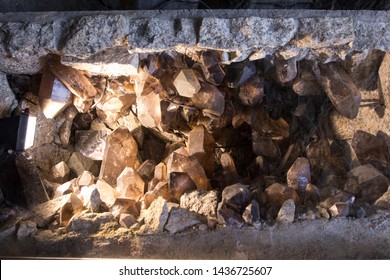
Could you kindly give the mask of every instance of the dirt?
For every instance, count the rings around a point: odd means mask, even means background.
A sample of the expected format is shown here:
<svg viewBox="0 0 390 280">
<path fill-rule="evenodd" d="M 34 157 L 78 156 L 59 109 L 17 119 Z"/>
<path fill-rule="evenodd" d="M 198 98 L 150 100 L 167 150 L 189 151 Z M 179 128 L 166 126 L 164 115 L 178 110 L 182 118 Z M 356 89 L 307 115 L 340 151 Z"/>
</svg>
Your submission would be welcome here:
<svg viewBox="0 0 390 280">
<path fill-rule="evenodd" d="M 202 231 L 198 229 L 192 229 L 186 232 L 172 235 L 167 233 L 139 236 L 126 229 L 109 227 L 91 236 L 85 236 L 72 232 L 61 234 L 54 233 L 50 231 L 40 231 L 33 237 L 17 241 L 14 235 L 7 240 L 0 241 L 0 257 L 5 258 L 11 257 L 66 258 L 113 258 L 162 259 L 390 259 L 390 213 L 380 211 L 369 218 L 361 219 L 350 219 L 344 218 L 329 220 L 300 221 L 289 224 L 277 224 L 273 226 L 264 225 L 259 229 L 248 227 L 237 229 L 225 227 L 213 230 Z"/>
</svg>

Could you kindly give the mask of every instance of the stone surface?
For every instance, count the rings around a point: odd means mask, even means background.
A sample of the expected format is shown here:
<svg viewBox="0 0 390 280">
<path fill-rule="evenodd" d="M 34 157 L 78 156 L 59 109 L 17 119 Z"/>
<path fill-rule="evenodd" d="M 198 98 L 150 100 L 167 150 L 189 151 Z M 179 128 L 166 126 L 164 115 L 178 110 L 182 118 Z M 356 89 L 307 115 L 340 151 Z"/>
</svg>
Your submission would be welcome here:
<svg viewBox="0 0 390 280">
<path fill-rule="evenodd" d="M 298 25 L 296 20 L 291 18 L 280 19 L 252 17 L 246 18 L 234 18 L 230 19 L 204 18 L 201 25 L 199 34 L 200 36 L 198 45 L 203 48 L 210 49 L 215 49 L 225 51 L 240 51 L 266 47 L 270 48 L 282 46 L 288 43 L 295 35 L 297 31 Z M 218 30 L 217 34 L 214 32 Z"/>
<path fill-rule="evenodd" d="M 93 160 L 103 160 L 108 135 L 107 131 L 95 130 L 77 130 L 75 134 L 75 151 L 79 152 L 85 156 Z"/>
<path fill-rule="evenodd" d="M 185 193 L 180 197 L 180 207 L 185 208 L 189 210 L 205 216 L 209 219 L 216 219 L 217 213 L 218 196 L 216 191 L 208 191 L 210 192 L 199 190 L 194 191 Z"/>
<path fill-rule="evenodd" d="M 72 193 L 71 195 L 70 193 L 70 197 L 69 201 L 62 206 L 59 213 L 59 222 L 61 226 L 67 226 L 71 218 L 76 214 L 82 211 L 83 209 L 83 203 L 78 197 L 76 194 Z"/>
<path fill-rule="evenodd" d="M 355 168 L 351 170 L 348 174 L 348 178 L 346 184 L 345 182 L 344 190 L 351 193 L 364 200 L 371 203 L 375 201 L 385 193 L 389 185 L 389 182 L 387 178 L 370 164 L 366 164 Z"/>
<path fill-rule="evenodd" d="M 72 101 L 72 94 L 68 88 L 59 80 L 55 76 L 50 70 L 46 70 L 42 76 L 40 88 L 39 93 L 39 103 L 44 114 L 46 118 L 54 118 L 69 105 Z"/>
<path fill-rule="evenodd" d="M 116 199 L 117 198 L 120 196 L 120 193 L 115 189 L 103 180 L 99 179 L 96 184 L 96 187 L 100 195 L 100 199 L 109 207 L 113 206 Z"/>
<path fill-rule="evenodd" d="M 250 192 L 247 186 L 238 183 L 224 188 L 222 194 L 222 204 L 228 208 L 233 209 L 238 213 L 242 214 L 247 206 L 250 202 L 251 201 Z"/>
<path fill-rule="evenodd" d="M 81 199 L 85 208 L 95 213 L 96 213 L 100 212 L 102 201 L 100 198 L 100 194 L 99 191 L 95 185 L 90 185 L 92 186 L 87 186 L 81 187 L 80 193 Z"/>
<path fill-rule="evenodd" d="M 224 113 L 225 107 L 225 100 L 224 96 L 219 89 L 215 86 L 210 84 L 202 83 L 202 87 L 200 89 L 198 93 L 193 96 L 192 101 L 196 107 L 202 109 L 204 113 L 214 115 L 220 117 Z"/>
<path fill-rule="evenodd" d="M 148 233 L 158 233 L 163 231 L 166 223 L 167 222 L 169 213 L 168 208 L 167 202 L 164 198 L 160 197 L 155 200 L 152 203 L 148 209 L 143 211 L 141 214 L 141 216 L 144 220 L 146 231 Z"/>
<path fill-rule="evenodd" d="M 294 221 L 295 215 L 295 210 L 296 208 L 295 203 L 293 199 L 290 199 L 285 201 L 280 209 L 277 217 L 277 221 L 281 222 L 290 223 Z"/>
<path fill-rule="evenodd" d="M 117 180 L 116 188 L 122 196 L 135 200 L 137 200 L 141 198 L 144 194 L 145 190 L 145 183 L 144 181 L 138 173 L 137 171 L 130 167 L 125 167 L 118 177 Z"/>
<path fill-rule="evenodd" d="M 120 127 L 113 131 L 110 135 L 107 140 L 107 145 L 104 154 L 103 160 L 100 171 L 99 178 L 104 180 L 111 185 L 115 187 L 117 178 L 124 169 L 128 167 L 136 168 L 136 164 L 138 161 L 138 146 L 132 135 L 128 129 L 124 127 Z"/>
<path fill-rule="evenodd" d="M 67 229 L 85 236 L 91 235 L 96 233 L 103 227 L 111 226 L 114 228 L 116 228 L 118 224 L 112 214 L 107 212 L 105 213 L 80 213 L 75 215 L 69 222 L 67 226 Z"/>
<path fill-rule="evenodd" d="M 241 228 L 245 223 L 241 215 L 234 210 L 232 209 L 223 207 L 222 201 L 220 204 L 219 202 L 217 213 L 218 221 L 220 224 L 224 224 L 227 226 L 238 228 Z"/>
<path fill-rule="evenodd" d="M 390 52 L 386 52 L 383 59 L 380 67 L 378 73 L 378 88 L 381 98 L 383 99 L 382 102 L 386 107 L 390 107 L 390 79 L 388 75 L 388 74 L 390 70 Z"/>
<path fill-rule="evenodd" d="M 309 163 L 308 159 L 303 157 L 298 157 L 294 163 L 290 168 L 287 173 L 287 181 L 288 187 L 295 189 L 296 191 L 303 192 L 305 189 L 307 184 L 311 182 L 310 164 Z"/>
<path fill-rule="evenodd" d="M 119 220 L 119 224 L 123 227 L 127 228 L 131 228 L 136 222 L 136 220 L 134 216 L 130 214 L 120 214 Z"/>
<path fill-rule="evenodd" d="M 184 208 L 177 207 L 173 207 L 170 211 L 168 220 L 165 226 L 166 231 L 167 230 L 172 234 L 178 233 L 183 231 L 194 226 L 202 223 L 205 219 L 203 218 L 198 214 L 194 212 L 188 210 Z"/>
<path fill-rule="evenodd" d="M 12 90 L 9 86 L 6 76 L 6 75 L 0 72 L 0 93 L 1 91 L 0 98 L 0 118 L 11 116 L 12 111 L 15 110 L 18 104 L 14 94 Z"/>
<path fill-rule="evenodd" d="M 375 201 L 374 205 L 380 207 L 390 209 L 390 186 L 389 189 L 380 197 Z"/>
<path fill-rule="evenodd" d="M 38 216 L 39 220 L 40 220 L 45 224 L 51 221 L 55 214 L 59 213 L 59 212 L 62 207 L 69 201 L 72 194 L 68 194 L 63 196 L 62 196 L 49 201 L 38 205 L 33 208 L 33 212 Z"/>
<path fill-rule="evenodd" d="M 194 71 L 190 69 L 182 69 L 176 77 L 173 83 L 176 89 L 180 96 L 191 98 L 195 95 L 194 94 L 198 93 L 201 87 L 201 86 Z"/>
<path fill-rule="evenodd" d="M 54 193 L 53 198 L 57 198 L 68 194 L 73 193 L 74 189 L 74 188 L 76 185 L 76 181 L 74 178 L 73 180 L 66 182 L 61 185 L 57 187 Z"/>
<path fill-rule="evenodd" d="M 277 79 L 280 83 L 284 84 L 291 81 L 296 77 L 297 73 L 297 63 L 296 58 L 292 58 L 287 60 L 281 59 L 276 59 L 275 61 L 276 75 Z"/>
<path fill-rule="evenodd" d="M 354 47 L 358 50 L 374 49 L 383 50 L 387 50 L 387 47 L 390 43 L 389 22 L 383 22 L 367 21 L 360 19 L 355 19 L 353 28 L 355 37 L 354 42 Z"/>
<path fill-rule="evenodd" d="M 127 47 L 117 47 L 94 54 L 85 59 L 81 59 L 70 56 L 65 56 L 61 58 L 61 63 L 67 66 L 83 71 L 87 71 L 96 75 L 119 76 L 134 76 L 138 74 L 139 55 L 137 54 L 130 55 L 126 48 Z"/>
<path fill-rule="evenodd" d="M 97 93 L 96 89 L 86 77 L 82 73 L 77 70 L 73 69 L 73 68 L 62 65 L 59 61 L 49 61 L 48 64 L 50 71 L 53 72 L 58 79 L 75 95 L 84 100 L 89 100 L 93 98 Z"/>
<path fill-rule="evenodd" d="M 195 184 L 198 189 L 208 190 L 210 186 L 208 179 L 202 167 L 199 163 L 196 158 L 184 156 L 174 151 L 168 158 L 167 167 L 167 173 L 169 174 L 173 172 L 187 173 L 188 175 Z"/>
<path fill-rule="evenodd" d="M 38 231 L 36 222 L 31 221 L 23 221 L 19 223 L 19 227 L 16 234 L 18 239 L 23 239 L 28 237 L 32 235 Z"/>
<path fill-rule="evenodd" d="M 319 64 L 320 73 L 316 73 L 319 82 L 333 104 L 340 114 L 350 119 L 354 119 L 358 115 L 361 99 L 361 95 L 359 90 L 354 84 L 351 78 L 338 64 L 334 63 L 330 63 L 326 64 Z"/>
<path fill-rule="evenodd" d="M 71 105 L 65 110 L 64 115 L 65 115 L 65 119 L 64 123 L 60 126 L 59 136 L 62 148 L 67 148 L 69 144 L 71 133 L 72 135 L 72 130 L 73 122 L 78 113 L 77 109 L 73 106 Z"/>
<path fill-rule="evenodd" d="M 67 162 L 72 154 L 67 150 L 61 148 L 54 144 L 45 144 L 40 146 L 35 146 L 31 152 L 32 157 L 34 165 L 35 165 L 40 169 L 46 171 L 50 171 L 51 167 L 58 163 L 62 161 Z"/>
<path fill-rule="evenodd" d="M 92 160 L 86 157 L 80 153 L 78 152 L 74 152 L 67 162 L 68 168 L 78 176 L 83 175 L 81 174 L 85 171 L 89 171 L 95 176 L 97 176 L 99 172 L 97 164 Z"/>
<path fill-rule="evenodd" d="M 205 170 L 207 177 L 211 178 L 214 172 L 215 162 L 215 141 L 212 135 L 207 131 L 203 125 L 199 125 L 193 128 L 189 134 L 188 141 L 188 147 L 189 155 L 195 157 Z"/>
<path fill-rule="evenodd" d="M 246 208 L 242 216 L 245 222 L 250 225 L 254 225 L 259 223 L 260 221 L 260 207 L 258 202 L 254 200 L 251 201 L 251 202 Z"/>
</svg>

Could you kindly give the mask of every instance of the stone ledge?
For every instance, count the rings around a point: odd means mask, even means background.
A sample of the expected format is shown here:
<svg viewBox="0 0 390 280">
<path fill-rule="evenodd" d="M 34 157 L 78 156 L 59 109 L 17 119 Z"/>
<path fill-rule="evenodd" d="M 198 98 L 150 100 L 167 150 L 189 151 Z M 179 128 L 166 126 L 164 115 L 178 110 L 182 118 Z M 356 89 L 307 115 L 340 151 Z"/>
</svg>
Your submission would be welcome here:
<svg viewBox="0 0 390 280">
<path fill-rule="evenodd" d="M 91 61 L 91 56 L 95 56 L 94 64 L 105 63 L 104 51 L 120 47 L 127 48 L 130 53 L 151 52 L 159 52 L 170 49 L 174 49 L 179 52 L 196 51 L 204 49 L 215 49 L 238 54 L 265 53 L 253 57 L 258 60 L 265 55 L 280 51 L 284 53 L 291 52 L 297 54 L 301 51 L 314 50 L 321 53 L 333 53 L 332 48 L 336 46 L 351 51 L 359 51 L 369 49 L 390 50 L 390 12 L 358 11 L 331 11 L 293 10 L 281 11 L 277 10 L 263 11 L 253 10 L 241 11 L 213 11 L 198 10 L 190 11 L 82 12 L 71 12 L 67 14 L 62 12 L 34 13 L 0 13 L 0 71 L 8 73 L 20 73 L 31 74 L 39 72 L 47 55 L 52 54 L 76 58 L 78 64 L 84 59 Z M 71 65 L 70 59 L 67 65 Z"/>
</svg>

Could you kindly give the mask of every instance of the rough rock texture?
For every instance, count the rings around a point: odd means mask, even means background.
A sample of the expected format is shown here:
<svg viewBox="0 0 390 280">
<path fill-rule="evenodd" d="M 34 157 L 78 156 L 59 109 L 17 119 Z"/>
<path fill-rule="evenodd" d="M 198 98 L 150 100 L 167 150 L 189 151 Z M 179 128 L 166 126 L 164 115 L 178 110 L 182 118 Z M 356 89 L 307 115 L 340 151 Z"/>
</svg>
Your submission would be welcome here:
<svg viewBox="0 0 390 280">
<path fill-rule="evenodd" d="M 165 226 L 165 229 L 169 231 L 169 232 L 173 234 L 176 233 L 183 231 L 186 229 L 201 223 L 206 219 L 202 218 L 199 214 L 197 214 L 184 208 L 177 207 L 173 207 L 170 211 L 168 220 Z"/>
<path fill-rule="evenodd" d="M 62 60 L 66 65 L 75 63 L 82 68 L 92 62 L 95 71 L 103 73 L 108 69 L 97 66 L 118 51 L 122 52 L 126 47 L 131 52 L 159 52 L 170 49 L 174 49 L 183 53 L 190 50 L 208 49 L 212 48 L 227 51 L 229 56 L 236 57 L 236 61 L 243 60 L 249 56 L 253 59 L 259 59 L 277 50 L 285 59 L 290 58 L 306 50 L 316 50 L 312 54 L 316 56 L 323 54 L 329 59 L 334 53 L 336 57 L 343 56 L 344 50 L 360 50 L 369 49 L 390 50 L 389 11 L 342 11 L 260 11 L 252 10 L 230 11 L 166 11 L 162 14 L 157 11 L 147 11 L 107 12 L 103 14 L 86 12 L 82 13 L 52 14 L 41 13 L 24 16 L 13 13 L 0 16 L 0 71 L 8 73 L 36 73 L 41 70 L 45 56 L 50 53 L 67 56 Z M 119 66 L 117 74 L 127 75 L 131 69 Z M 326 49 L 334 45 L 339 46 L 342 51 Z M 128 62 L 119 58 L 119 64 Z"/>
<path fill-rule="evenodd" d="M 93 234 L 99 231 L 103 227 L 108 224 L 114 227 L 119 225 L 116 220 L 111 213 L 85 213 L 75 214 L 69 222 L 67 229 L 83 235 L 88 235 Z"/>
<path fill-rule="evenodd" d="M 143 233 L 157 233 L 162 232 L 167 221 L 169 212 L 168 210 L 168 206 L 167 202 L 164 198 L 160 197 L 157 198 L 157 199 L 152 202 L 149 208 L 141 213 L 141 216 L 144 220 L 145 226 L 145 232 Z"/>
<path fill-rule="evenodd" d="M 18 104 L 14 94 L 12 90 L 9 86 L 6 76 L 6 75 L 0 72 L 0 118 L 8 117 L 17 106 Z"/>
<path fill-rule="evenodd" d="M 209 218 L 216 218 L 216 213 L 218 200 L 217 191 L 208 191 L 210 192 L 199 190 L 194 190 L 196 191 L 189 192 L 182 195 L 180 199 L 180 207 L 190 210 L 205 216 Z"/>
</svg>

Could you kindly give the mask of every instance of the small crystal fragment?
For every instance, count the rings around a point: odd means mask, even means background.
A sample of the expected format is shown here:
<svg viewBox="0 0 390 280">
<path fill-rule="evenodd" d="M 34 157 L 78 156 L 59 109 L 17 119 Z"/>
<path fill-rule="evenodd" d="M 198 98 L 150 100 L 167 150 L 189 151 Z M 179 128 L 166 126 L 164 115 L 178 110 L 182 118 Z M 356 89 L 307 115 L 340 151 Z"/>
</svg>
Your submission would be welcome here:
<svg viewBox="0 0 390 280">
<path fill-rule="evenodd" d="M 175 79 L 173 83 L 176 88 L 176 89 L 180 96 L 191 98 L 199 91 L 201 87 L 197 77 L 193 70 L 189 69 L 182 69 Z"/>
<path fill-rule="evenodd" d="M 60 162 L 54 166 L 53 166 L 51 170 L 52 174 L 51 174 L 55 182 L 63 183 L 67 181 L 69 176 L 70 170 L 66 163 L 63 161 Z"/>
<path fill-rule="evenodd" d="M 124 227 L 126 228 L 130 228 L 132 226 L 136 223 L 136 220 L 134 216 L 130 214 L 121 213 L 119 219 L 119 224 Z"/>
<path fill-rule="evenodd" d="M 329 211 L 332 217 L 345 217 L 349 215 L 349 204 L 345 202 L 338 202 L 333 205 L 333 206 L 329 208 Z"/>
<path fill-rule="evenodd" d="M 141 95 L 137 97 L 137 115 L 142 125 L 149 128 L 157 127 L 161 127 L 161 120 L 162 116 L 160 104 L 161 100 L 158 92 L 153 91 L 146 95 Z"/>
<path fill-rule="evenodd" d="M 93 98 L 97 93 L 95 88 L 88 79 L 77 70 L 67 66 L 63 65 L 58 61 L 50 61 L 48 64 L 50 69 L 65 86 L 75 95 L 79 97 L 84 100 L 89 100 Z"/>
<path fill-rule="evenodd" d="M 257 201 L 253 200 L 251 202 L 246 208 L 242 216 L 246 223 L 250 225 L 255 225 L 255 224 L 260 222 L 260 207 Z"/>
<path fill-rule="evenodd" d="M 217 57 L 217 53 L 213 51 L 205 51 L 201 53 L 201 59 L 200 57 L 201 66 L 202 70 L 207 81 L 215 85 L 220 85 L 223 81 L 225 74 L 222 68 L 219 64 L 218 58 Z"/>
<path fill-rule="evenodd" d="M 207 177 L 202 166 L 199 163 L 196 158 L 184 156 L 174 151 L 168 158 L 167 169 L 168 174 L 174 172 L 178 172 L 187 173 L 198 189 L 207 190 L 209 189 L 210 185 Z"/>
<path fill-rule="evenodd" d="M 290 223 L 294 221 L 295 215 L 295 210 L 296 208 L 295 203 L 293 199 L 290 199 L 285 201 L 279 211 L 277 218 L 278 221 L 281 222 Z"/>
<path fill-rule="evenodd" d="M 123 170 L 127 167 L 137 168 L 138 160 L 138 146 L 135 140 L 130 132 L 127 128 L 123 127 L 119 127 L 114 131 L 109 136 L 107 140 L 107 145 L 105 149 L 103 160 L 100 171 L 99 178 L 104 180 L 111 185 L 115 186 L 117 178 Z"/>
<path fill-rule="evenodd" d="M 159 181 L 167 181 L 167 169 L 166 165 L 162 162 L 161 162 L 155 167 L 154 172 L 154 178 Z"/>
<path fill-rule="evenodd" d="M 140 199 L 144 194 L 145 190 L 145 183 L 139 174 L 133 168 L 129 167 L 125 167 L 123 171 L 120 174 L 117 179 L 117 189 L 121 195 L 121 196 L 136 200 Z"/>
<path fill-rule="evenodd" d="M 245 222 L 240 214 L 233 209 L 224 207 L 222 202 L 220 203 L 219 203 L 217 212 L 218 214 L 218 222 L 221 224 L 225 224 L 225 225 L 237 228 L 241 228 L 245 223 Z"/>
<path fill-rule="evenodd" d="M 228 87 L 233 88 L 237 88 L 239 87 L 256 73 L 256 68 L 254 63 L 253 62 L 249 62 L 243 61 L 245 62 L 233 63 L 231 64 L 226 67 L 226 76 L 225 76 L 227 83 Z"/>
<path fill-rule="evenodd" d="M 287 173 L 287 179 L 288 187 L 295 189 L 296 191 L 303 192 L 305 189 L 308 183 L 312 182 L 311 181 L 310 165 L 308 159 L 303 157 L 298 157 L 294 163 L 290 168 Z"/>
<path fill-rule="evenodd" d="M 145 224 L 145 233 L 157 233 L 162 232 L 166 223 L 168 219 L 169 214 L 167 201 L 163 198 L 162 197 L 158 197 L 157 199 L 153 201 L 149 208 L 146 210 L 142 211 L 141 216 L 144 220 Z"/>
<path fill-rule="evenodd" d="M 185 193 L 191 191 L 196 190 L 196 186 L 194 182 L 187 173 L 179 172 L 171 172 L 170 174 L 169 183 L 169 187 L 173 198 L 178 202 L 180 201 L 180 197 Z"/>
<path fill-rule="evenodd" d="M 89 186 L 93 184 L 95 179 L 92 173 L 88 171 L 84 171 L 80 176 L 79 175 L 76 182 L 79 187 L 84 186 Z"/>
<path fill-rule="evenodd" d="M 96 176 L 99 172 L 97 164 L 92 160 L 84 156 L 80 153 L 76 152 L 74 152 L 67 162 L 68 166 L 72 172 L 73 172 L 78 176 L 80 176 L 85 170 L 89 171 Z"/>
<path fill-rule="evenodd" d="M 264 93 L 264 81 L 258 77 L 257 76 L 255 77 L 250 79 L 244 83 L 243 84 L 240 88 L 239 93 L 239 98 L 242 104 L 249 106 L 254 106 L 261 103 L 263 101 Z"/>
<path fill-rule="evenodd" d="M 66 86 L 59 80 L 55 76 L 50 70 L 46 70 L 42 77 L 41 84 L 39 92 L 39 102 L 43 112 L 46 118 L 54 118 L 69 105 L 72 101 L 72 94 Z"/>
<path fill-rule="evenodd" d="M 277 58 L 275 61 L 276 73 L 277 79 L 280 83 L 284 84 L 291 81 L 296 77 L 297 73 L 297 66 L 296 59 L 295 57 L 287 60 Z"/>
<path fill-rule="evenodd" d="M 354 119 L 358 114 L 360 105 L 361 97 L 360 92 L 354 84 L 351 78 L 338 64 L 334 63 L 330 63 L 326 64 L 319 64 L 320 71 L 317 75 L 318 80 L 334 106 L 341 115 L 350 119 Z"/>
<path fill-rule="evenodd" d="M 74 179 L 72 180 L 67 182 L 57 187 L 54 193 L 54 194 L 53 198 L 57 198 L 71 193 L 73 192 L 73 187 L 75 186 L 76 180 Z"/>
<path fill-rule="evenodd" d="M 203 125 L 197 125 L 190 133 L 188 139 L 188 147 L 189 155 L 195 157 L 202 166 L 206 172 L 207 176 L 211 178 L 214 172 L 215 158 L 215 141 L 212 135 L 207 131 Z"/>
<path fill-rule="evenodd" d="M 96 213 L 100 212 L 100 206 L 102 202 L 100 198 L 100 195 L 98 189 L 93 185 L 89 186 L 85 186 L 81 188 L 79 197 L 80 196 L 83 203 L 83 206 L 94 213 Z"/>
<path fill-rule="evenodd" d="M 154 160 L 149 159 L 145 161 L 138 167 L 137 172 L 145 182 L 146 182 L 150 181 L 153 177 L 153 173 L 155 169 L 156 164 Z"/>
<path fill-rule="evenodd" d="M 81 113 L 85 113 L 89 111 L 90 110 L 93 103 L 93 100 L 84 100 L 79 97 L 75 95 L 73 97 L 73 104 L 77 111 Z"/>
</svg>

